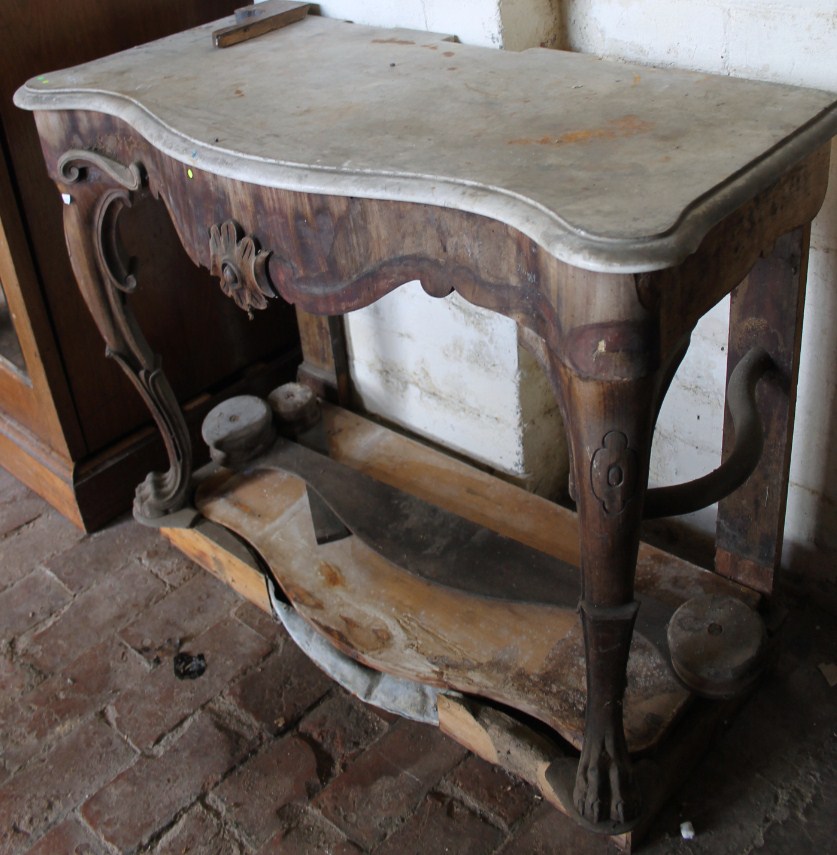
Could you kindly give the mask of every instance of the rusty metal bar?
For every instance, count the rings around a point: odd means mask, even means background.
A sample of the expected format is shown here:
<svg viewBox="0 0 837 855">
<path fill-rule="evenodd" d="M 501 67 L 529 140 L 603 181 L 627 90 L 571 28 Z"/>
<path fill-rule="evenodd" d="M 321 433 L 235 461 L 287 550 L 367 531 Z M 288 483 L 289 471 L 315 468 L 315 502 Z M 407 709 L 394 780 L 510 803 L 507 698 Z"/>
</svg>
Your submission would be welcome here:
<svg viewBox="0 0 837 855">
<path fill-rule="evenodd" d="M 754 347 L 739 361 L 730 377 L 726 399 L 735 430 L 735 445 L 729 457 L 716 469 L 701 478 L 682 484 L 648 490 L 645 503 L 644 518 L 649 519 L 687 514 L 702 509 L 724 498 L 743 484 L 756 468 L 761 457 L 764 443 L 764 429 L 757 410 L 755 394 L 758 381 L 774 364 L 770 356 L 762 347 Z"/>
</svg>

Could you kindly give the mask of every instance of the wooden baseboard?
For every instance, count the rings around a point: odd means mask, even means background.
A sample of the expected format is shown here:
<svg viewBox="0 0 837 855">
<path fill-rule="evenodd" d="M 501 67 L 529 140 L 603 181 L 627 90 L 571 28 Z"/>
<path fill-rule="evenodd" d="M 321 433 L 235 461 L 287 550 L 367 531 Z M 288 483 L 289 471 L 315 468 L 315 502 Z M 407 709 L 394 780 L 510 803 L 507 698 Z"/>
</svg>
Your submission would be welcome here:
<svg viewBox="0 0 837 855">
<path fill-rule="evenodd" d="M 73 481 L 74 464 L 72 460 L 57 453 L 5 413 L 0 410 L 0 465 L 17 479 L 43 498 L 69 520 L 81 529 L 85 527 L 75 496 Z"/>
<path fill-rule="evenodd" d="M 113 444 L 93 456 L 75 461 L 57 452 L 0 410 L 0 465 L 44 499 L 78 527 L 87 532 L 96 531 L 131 508 L 136 487 L 150 470 L 166 469 L 167 463 L 162 442 L 156 429 L 150 425 Z M 294 351 L 269 362 L 253 366 L 231 382 L 196 397 L 183 407 L 196 455 L 196 465 L 200 465 L 209 458 L 200 436 L 200 427 L 205 414 L 219 401 L 234 395 L 248 393 L 265 395 L 276 386 L 293 378 L 299 355 Z"/>
<path fill-rule="evenodd" d="M 568 562 L 578 559 L 577 520 L 573 513 L 361 417 L 327 404 L 323 413 L 331 458 Z M 566 755 L 568 767 L 574 773 L 575 754 L 554 734 L 509 710 L 501 711 L 482 698 L 471 695 L 461 698 L 440 697 L 437 705 L 441 730 L 483 758 L 529 781 L 557 810 L 574 817 L 570 788 L 558 787 L 545 773 L 554 758 Z M 706 751 L 715 730 L 727 720 L 740 702 L 714 702 L 692 701 L 661 743 L 642 761 L 642 785 L 645 808 L 642 824 L 633 831 L 609 838 L 613 850 L 628 854 L 636 847 L 664 803 L 684 780 Z M 266 612 L 271 611 L 262 566 L 265 556 L 258 560 L 229 530 L 204 518 L 191 529 L 162 529 L 162 533 L 180 550 Z M 709 592 L 729 593 L 755 603 L 758 597 L 723 578 L 643 543 L 639 555 L 637 586 L 675 607 L 688 598 Z M 263 514 L 257 517 L 268 527 L 277 514 Z M 210 469 L 199 497 L 206 500 Z"/>
</svg>

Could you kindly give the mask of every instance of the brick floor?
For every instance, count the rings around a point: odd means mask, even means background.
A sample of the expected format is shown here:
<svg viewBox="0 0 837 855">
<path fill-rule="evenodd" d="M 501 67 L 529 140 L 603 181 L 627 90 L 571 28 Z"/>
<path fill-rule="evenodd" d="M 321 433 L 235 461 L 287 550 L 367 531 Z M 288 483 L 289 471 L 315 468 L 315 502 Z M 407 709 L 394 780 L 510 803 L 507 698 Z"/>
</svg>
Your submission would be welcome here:
<svg viewBox="0 0 837 855">
<path fill-rule="evenodd" d="M 293 804 L 302 805 L 320 788 L 317 757 L 312 747 L 297 735 L 290 734 L 275 740 L 271 740 L 257 753 L 248 759 L 223 781 L 211 794 L 208 803 L 223 815 L 233 811 L 237 826 L 241 829 L 247 840 L 258 848 L 286 825 L 284 806 Z"/>
<path fill-rule="evenodd" d="M 209 664 L 205 673 L 199 679 L 181 680 L 175 676 L 170 657 L 163 659 L 149 671 L 142 682 L 125 690 L 111 705 L 111 723 L 139 749 L 147 750 L 203 705 L 219 694 L 233 678 L 249 667 L 256 665 L 270 650 L 269 642 L 233 617 L 229 616 L 221 620 L 199 635 L 183 648 L 183 652 L 201 653 Z"/>
<path fill-rule="evenodd" d="M 0 853 L 40 855 L 138 853 L 220 855 L 443 855 L 588 855 L 607 852 L 607 841 L 587 834 L 546 805 L 529 786 L 474 757 L 433 728 L 401 720 L 365 706 L 334 685 L 300 653 L 278 625 L 169 547 L 156 533 L 125 518 L 92 537 L 84 537 L 33 494 L 0 469 Z M 837 781 L 837 690 L 829 686 L 817 666 L 837 660 L 834 585 L 818 577 L 796 580 L 783 650 L 775 673 L 721 737 L 699 770 L 663 810 L 641 852 L 728 855 L 754 850 L 791 855 L 832 851 L 837 825 L 833 812 Z M 207 671 L 195 681 L 176 680 L 171 660 L 180 651 L 205 654 Z M 693 820 L 698 838 L 682 841 L 679 824 Z"/>
<path fill-rule="evenodd" d="M 247 754 L 252 745 L 247 736 L 225 727 L 203 711 L 199 711 L 158 756 L 142 756 L 132 766 L 110 781 L 84 804 L 80 814 L 94 831 L 122 852 L 132 852 L 151 840 L 157 833 L 200 796 L 212 790 Z"/>
</svg>

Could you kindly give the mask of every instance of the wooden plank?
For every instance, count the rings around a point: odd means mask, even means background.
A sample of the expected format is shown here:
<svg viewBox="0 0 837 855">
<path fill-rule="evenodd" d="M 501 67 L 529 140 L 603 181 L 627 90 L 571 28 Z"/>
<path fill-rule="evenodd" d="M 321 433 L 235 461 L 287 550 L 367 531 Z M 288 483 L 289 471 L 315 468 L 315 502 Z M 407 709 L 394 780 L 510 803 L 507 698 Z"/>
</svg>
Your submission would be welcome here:
<svg viewBox="0 0 837 855">
<path fill-rule="evenodd" d="M 578 525 L 575 513 L 446 454 L 346 410 L 323 404 L 323 414 L 332 457 L 375 478 L 577 567 L 580 561 Z M 754 604 L 759 598 L 738 585 L 731 584 L 711 573 L 648 544 L 640 544 L 636 584 L 637 591 L 651 593 L 655 598 L 675 607 L 691 597 L 709 593 L 728 594 Z"/>
<path fill-rule="evenodd" d="M 449 456 L 338 407 L 324 406 L 324 418 L 333 458 L 472 519 L 565 559 L 578 554 L 574 514 Z M 462 703 L 439 697 L 440 727 L 484 758 L 524 777 L 540 790 L 544 797 L 565 813 L 574 815 L 574 809 L 566 793 L 558 793 L 545 776 L 547 766 L 563 749 L 560 740 L 547 738 L 518 719 L 500 714 L 472 698 Z M 747 598 L 747 590 L 647 545 L 641 545 L 639 585 L 673 606 L 701 593 L 729 593 Z M 240 560 L 221 549 L 201 527 L 193 530 L 173 530 L 164 532 L 174 543 L 265 611 L 269 610 L 263 579 L 255 564 Z M 656 743 L 664 747 L 654 757 L 660 768 L 660 781 L 681 781 L 690 768 L 679 748 L 669 751 L 661 727 Z M 349 620 L 336 628 L 346 641 L 379 644 L 374 625 L 345 611 L 340 613 Z M 635 705 L 635 696 L 630 694 L 626 719 L 629 729 L 660 714 L 659 708 Z M 619 850 L 628 853 L 639 838 L 639 830 L 610 839 Z M 657 811 L 663 797 L 657 788 L 647 794 L 650 810 Z M 689 757 L 699 756 L 707 742 L 698 739 Z M 333 581 L 338 578 L 332 570 L 325 575 Z M 312 546 L 306 557 L 310 571 Z M 580 667 L 582 651 L 575 653 Z M 691 706 L 685 717 L 691 721 Z M 582 722 L 579 711 L 576 727 Z M 750 592 L 749 602 L 757 600 Z"/>
<path fill-rule="evenodd" d="M 270 0 L 266 2 L 245 7 L 235 11 L 236 24 L 212 31 L 212 39 L 215 47 L 224 48 L 234 45 L 287 26 L 300 20 L 308 14 L 310 7 L 309 3 L 288 2 L 284 0 Z"/>
<path fill-rule="evenodd" d="M 574 513 L 441 452 L 342 408 L 323 403 L 323 415 L 332 457 L 373 477 L 576 566 L 578 562 L 578 537 L 576 517 Z M 648 544 L 640 544 L 636 588 L 675 608 L 690 597 L 708 593 L 729 594 L 755 605 L 759 598 L 753 592 Z M 163 529 L 163 533 L 207 569 L 224 560 L 217 547 L 207 543 L 199 530 L 177 530 Z M 236 573 L 246 572 L 235 564 L 218 574 L 236 588 L 240 584 L 252 590 L 252 581 L 236 581 Z M 256 604 L 270 611 L 266 597 Z M 205 561 L 197 556 L 213 555 Z"/>
<path fill-rule="evenodd" d="M 450 456 L 339 407 L 322 404 L 331 457 L 375 478 L 574 565 L 578 564 L 578 534 L 575 514 Z M 636 588 L 675 608 L 690 597 L 708 593 L 729 594 L 755 605 L 759 598 L 747 589 L 647 544 L 640 544 Z M 266 612 L 271 610 L 266 596 L 261 590 L 262 578 L 256 569 L 228 560 L 223 549 L 199 528 L 189 530 L 163 529 L 163 534 L 185 553 L 237 590 L 251 592 L 245 595 Z"/>
<path fill-rule="evenodd" d="M 731 298 L 727 370 L 728 376 L 750 347 L 761 346 L 767 350 L 776 366 L 758 385 L 758 407 L 765 433 L 763 456 L 755 471 L 744 485 L 719 503 L 716 544 L 716 567 L 719 573 L 766 594 L 772 593 L 775 573 L 781 560 L 801 341 L 810 226 L 797 229 L 781 238 L 771 254 L 759 260 L 746 279 L 733 292 Z M 727 411 L 724 426 L 724 456 L 734 445 L 734 429 Z"/>
<path fill-rule="evenodd" d="M 506 713 L 490 707 L 485 707 L 469 699 L 440 695 L 437 700 L 440 730 L 489 763 L 498 765 L 525 780 L 540 791 L 548 801 L 564 813 L 569 814 L 572 809 L 547 781 L 546 772 L 549 766 L 564 749 L 558 740 L 549 738 Z"/>
<path fill-rule="evenodd" d="M 165 528 L 162 532 L 172 544 L 187 556 L 252 603 L 266 612 L 271 613 L 265 578 L 256 561 L 240 543 L 225 529 L 207 520 L 202 520 L 192 528 Z"/>
<path fill-rule="evenodd" d="M 304 481 L 277 471 L 254 471 L 244 476 L 210 478 L 200 488 L 196 504 L 206 517 L 229 528 L 251 543 L 270 567 L 299 613 L 339 648 L 376 670 L 493 699 L 540 719 L 577 747 L 581 744 L 584 704 L 584 641 L 576 609 L 482 597 L 430 582 L 400 569 L 355 537 L 317 546 Z M 690 696 L 678 685 L 657 647 L 635 632 L 629 666 L 625 710 L 626 735 L 632 751 L 650 749 L 677 718 Z"/>
</svg>

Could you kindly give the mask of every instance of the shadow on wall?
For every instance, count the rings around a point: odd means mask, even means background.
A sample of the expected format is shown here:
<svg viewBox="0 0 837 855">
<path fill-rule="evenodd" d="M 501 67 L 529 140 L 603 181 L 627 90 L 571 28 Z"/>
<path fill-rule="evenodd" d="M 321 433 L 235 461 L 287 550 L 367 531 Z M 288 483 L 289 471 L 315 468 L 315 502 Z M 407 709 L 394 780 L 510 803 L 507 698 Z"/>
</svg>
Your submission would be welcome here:
<svg viewBox="0 0 837 855">
<path fill-rule="evenodd" d="M 824 557 L 828 560 L 834 576 L 837 581 L 837 496 L 824 494 L 818 504 L 814 533 L 814 545 L 821 551 L 820 560 Z M 837 445 L 834 440 L 837 435 L 837 394 L 831 394 L 831 410 L 827 424 L 827 435 L 830 439 L 826 446 L 828 452 L 824 469 L 824 483 L 833 490 L 837 482 Z M 831 342 L 830 354 L 824 355 L 830 365 L 837 366 L 837 336 Z M 837 274 L 832 282 L 837 286 Z"/>
<path fill-rule="evenodd" d="M 804 324 L 802 372 L 809 370 L 811 387 L 802 406 L 797 409 L 795 439 L 800 447 L 795 449 L 802 458 L 800 469 L 805 492 L 813 491 L 813 495 L 804 495 L 802 514 L 810 507 L 810 536 L 806 543 L 789 542 L 783 563 L 794 572 L 803 572 L 837 583 L 837 141 L 832 146 L 831 176 L 827 197 L 812 234 L 812 251 L 816 258 L 809 273 L 807 308 Z M 798 474 L 792 470 L 792 483 Z"/>
<path fill-rule="evenodd" d="M 813 541 L 815 547 L 820 551 L 820 559 L 827 558 L 833 574 L 837 578 L 837 496 L 824 493 L 818 502 Z M 825 488 L 833 491 L 837 481 L 837 445 L 834 440 L 837 436 L 837 392 L 831 395 L 831 410 L 826 424 L 827 450 L 823 476 Z M 825 362 L 833 367 L 837 366 L 837 335 L 830 342 L 830 352 L 822 355 Z M 837 285 L 837 259 L 835 259 L 835 274 L 831 285 Z"/>
<path fill-rule="evenodd" d="M 823 293 L 820 299 L 828 304 L 824 313 L 830 330 L 830 338 L 823 342 L 825 352 L 816 354 L 815 358 L 826 367 L 826 381 L 830 386 L 830 411 L 823 421 L 826 454 L 821 483 L 821 499 L 817 510 L 814 534 L 814 543 L 829 561 L 833 576 L 837 576 L 837 142 L 832 142 L 832 154 L 830 188 L 821 217 L 822 229 L 817 229 L 815 240 L 824 260 Z"/>
<path fill-rule="evenodd" d="M 808 590 L 827 593 L 837 612 L 837 448 L 834 441 L 837 434 L 837 274 L 837 141 L 833 141 L 828 193 L 812 229 L 805 300 L 791 464 L 788 487 L 788 499 L 781 567 L 798 581 L 804 576 Z"/>
</svg>

